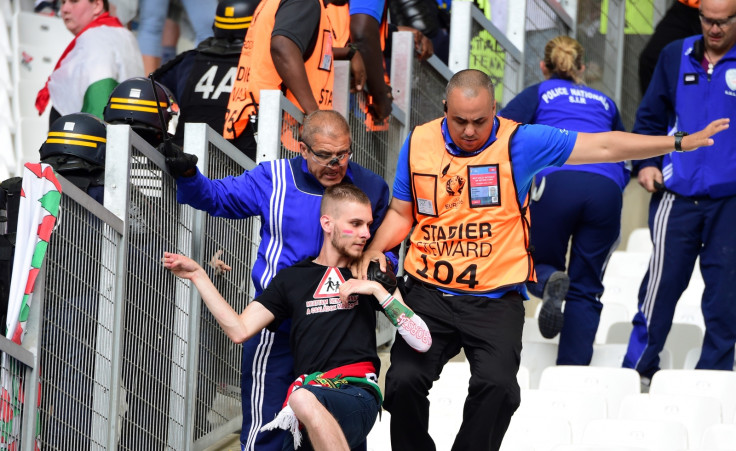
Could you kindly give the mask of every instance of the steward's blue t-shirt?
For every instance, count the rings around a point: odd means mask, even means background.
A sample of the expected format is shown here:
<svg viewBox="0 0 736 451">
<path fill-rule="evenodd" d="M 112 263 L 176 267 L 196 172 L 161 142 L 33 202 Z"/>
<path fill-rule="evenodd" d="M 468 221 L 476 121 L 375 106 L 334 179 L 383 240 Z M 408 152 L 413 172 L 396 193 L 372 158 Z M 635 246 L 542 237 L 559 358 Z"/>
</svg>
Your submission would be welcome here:
<svg viewBox="0 0 736 451">
<path fill-rule="evenodd" d="M 350 15 L 359 14 L 366 14 L 372 16 L 381 24 L 385 1 L 383 0 L 350 0 L 349 5 L 349 11 Z"/>
</svg>

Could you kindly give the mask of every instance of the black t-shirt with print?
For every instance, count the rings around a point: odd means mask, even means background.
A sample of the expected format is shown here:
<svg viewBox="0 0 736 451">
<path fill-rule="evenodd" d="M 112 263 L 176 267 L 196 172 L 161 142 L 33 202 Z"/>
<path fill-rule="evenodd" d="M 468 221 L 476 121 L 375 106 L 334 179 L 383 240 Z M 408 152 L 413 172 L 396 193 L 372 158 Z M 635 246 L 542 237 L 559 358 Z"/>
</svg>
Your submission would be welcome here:
<svg viewBox="0 0 736 451">
<path fill-rule="evenodd" d="M 356 296 L 347 308 L 343 308 L 338 296 L 340 284 L 352 276 L 347 268 L 328 267 L 316 264 L 309 258 L 279 272 L 260 296 L 256 300 L 274 314 L 277 322 L 291 318 L 290 344 L 294 360 L 295 375 L 308 374 L 318 371 L 326 371 L 341 366 L 363 361 L 373 362 L 378 376 L 380 369 L 380 361 L 377 354 L 375 330 L 376 324 L 376 311 L 381 308 L 374 296 Z"/>
</svg>

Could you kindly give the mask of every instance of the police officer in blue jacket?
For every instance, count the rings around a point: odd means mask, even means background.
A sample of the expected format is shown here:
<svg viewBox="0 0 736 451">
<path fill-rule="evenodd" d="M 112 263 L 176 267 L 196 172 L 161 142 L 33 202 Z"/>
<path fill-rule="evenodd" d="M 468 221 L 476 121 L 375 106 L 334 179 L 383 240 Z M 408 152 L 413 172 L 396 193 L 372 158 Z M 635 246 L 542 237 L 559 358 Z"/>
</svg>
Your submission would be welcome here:
<svg viewBox="0 0 736 451">
<path fill-rule="evenodd" d="M 668 133 L 675 136 L 675 153 L 637 162 L 639 184 L 653 194 L 650 205 L 649 222 L 654 248 L 648 271 L 640 287 L 638 311 L 633 321 L 634 326 L 623 365 L 638 370 L 645 385 L 659 368 L 659 357 L 672 324 L 676 303 L 687 286 L 696 260 L 700 256 L 700 267 L 705 284 L 702 300 L 702 308 L 706 329 L 697 369 L 733 370 L 736 338 L 736 234 L 734 230 L 736 219 L 736 129 L 727 129 L 713 147 L 697 153 L 679 153 L 681 138 L 717 117 L 736 118 L 736 0 L 702 0 L 700 7 L 701 34 L 668 44 L 661 54 L 651 81 L 637 113 L 634 132 L 649 135 Z"/>
<path fill-rule="evenodd" d="M 602 308 L 600 297 L 603 292 L 602 278 L 605 265 L 612 249 L 619 242 L 622 201 L 622 192 L 629 180 L 629 171 L 623 162 L 569 165 L 547 168 L 536 175 L 531 207 L 531 239 L 538 281 L 527 285 L 531 293 L 543 299 L 539 317 L 539 328 L 544 337 L 551 338 L 561 331 L 557 364 L 588 365 L 592 357 L 593 346 Z M 557 36 L 546 44 L 540 67 L 546 80 L 527 88 L 509 102 L 499 115 L 524 123 L 543 124 L 581 132 L 598 132 L 624 130 L 616 103 L 604 94 L 582 84 L 584 50 L 579 42 L 567 36 Z M 571 238 L 569 263 L 566 273 L 566 258 Z M 564 299 L 565 303 L 564 316 L 561 308 Z"/>
</svg>

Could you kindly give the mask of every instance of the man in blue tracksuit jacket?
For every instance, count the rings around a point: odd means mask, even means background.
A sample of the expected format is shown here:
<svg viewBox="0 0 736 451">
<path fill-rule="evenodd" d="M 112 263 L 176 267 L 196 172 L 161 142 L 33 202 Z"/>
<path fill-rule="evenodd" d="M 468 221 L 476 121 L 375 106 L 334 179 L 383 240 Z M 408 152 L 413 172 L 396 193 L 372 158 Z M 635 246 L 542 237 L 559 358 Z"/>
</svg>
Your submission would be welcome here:
<svg viewBox="0 0 736 451">
<path fill-rule="evenodd" d="M 659 357 L 672 323 L 676 303 L 687 286 L 698 255 L 705 286 L 702 301 L 702 308 L 706 329 L 700 358 L 695 368 L 733 370 L 736 338 L 736 252 L 736 128 L 729 128 L 713 147 L 690 153 L 673 152 L 662 157 L 638 162 L 640 184 L 653 194 L 650 206 L 649 223 L 654 249 L 649 268 L 640 288 L 638 309 L 623 366 L 636 369 L 644 378 L 650 378 L 659 368 Z M 736 116 L 736 0 L 705 0 L 700 3 L 702 34 L 669 44 L 661 54 L 651 82 L 637 113 L 634 132 L 651 135 L 698 130 L 714 118 Z"/>
<path fill-rule="evenodd" d="M 323 238 L 319 220 L 321 198 L 326 187 L 342 182 L 350 182 L 362 189 L 370 197 L 375 220 L 370 228 L 372 234 L 380 224 L 388 206 L 390 193 L 386 183 L 381 177 L 349 160 L 350 132 L 347 122 L 340 114 L 330 110 L 318 110 L 305 119 L 302 133 L 301 156 L 261 163 L 255 168 L 238 176 L 212 181 L 197 171 L 195 176 L 177 178 L 177 200 L 215 216 L 239 219 L 258 216 L 262 222 L 260 233 L 261 240 L 251 276 L 256 290 L 255 296 L 259 296 L 278 271 L 308 257 L 318 255 Z M 243 450 L 281 450 L 286 433 L 282 430 L 259 432 L 261 427 L 272 420 L 281 408 L 289 385 L 294 381 L 293 364 L 289 344 L 289 324 L 283 323 L 275 333 L 265 329 L 258 335 L 243 344 L 241 391 L 243 411 L 243 427 L 241 433 L 241 446 Z"/>
</svg>

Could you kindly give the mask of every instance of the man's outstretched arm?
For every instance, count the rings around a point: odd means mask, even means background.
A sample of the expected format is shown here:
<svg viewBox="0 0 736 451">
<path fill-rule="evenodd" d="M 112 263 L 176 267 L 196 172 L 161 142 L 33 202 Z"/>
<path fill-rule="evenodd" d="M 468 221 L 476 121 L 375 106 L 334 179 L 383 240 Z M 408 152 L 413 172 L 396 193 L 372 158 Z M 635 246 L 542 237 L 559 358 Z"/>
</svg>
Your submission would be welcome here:
<svg viewBox="0 0 736 451">
<path fill-rule="evenodd" d="M 202 267 L 190 258 L 177 254 L 164 252 L 163 265 L 178 277 L 192 281 L 196 287 L 206 305 L 229 338 L 236 343 L 242 343 L 259 332 L 274 320 L 275 316 L 259 302 L 251 302 L 242 313 L 238 314 L 220 294 Z"/>
<path fill-rule="evenodd" d="M 578 133 L 577 140 L 567 163 L 572 164 L 607 162 L 616 162 L 631 159 L 642 159 L 674 152 L 675 136 L 650 136 L 616 131 L 599 133 Z M 712 122 L 704 129 L 683 137 L 681 143 L 682 151 L 690 151 L 703 147 L 711 146 L 714 142 L 713 135 L 728 128 L 730 119 L 722 118 Z"/>
</svg>

